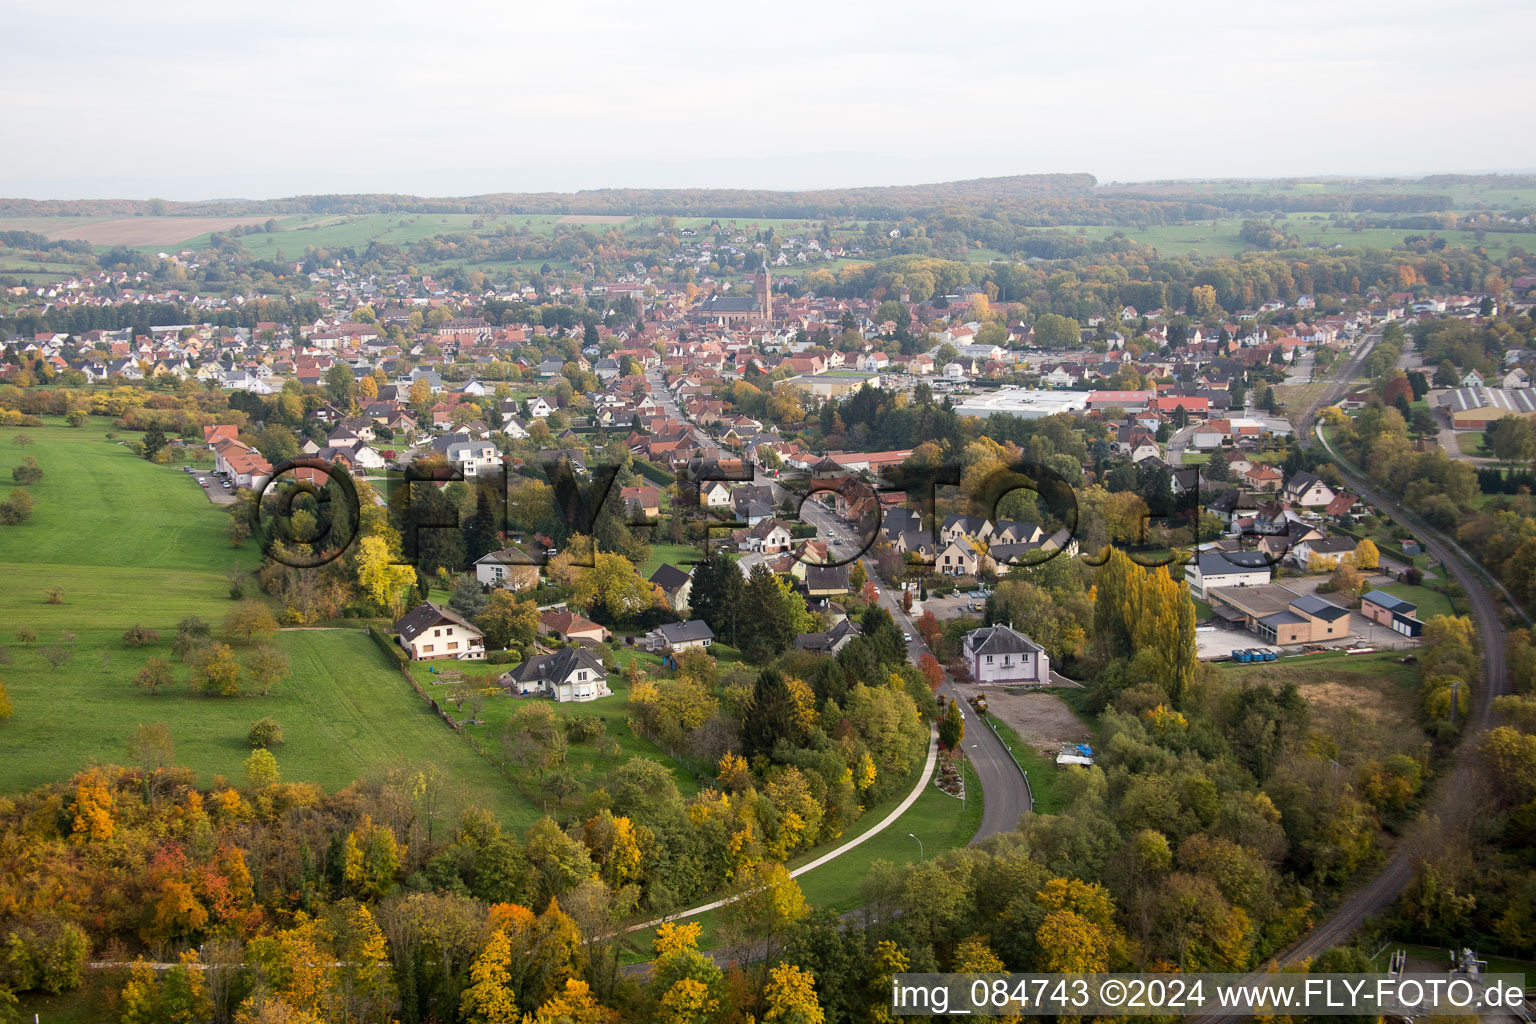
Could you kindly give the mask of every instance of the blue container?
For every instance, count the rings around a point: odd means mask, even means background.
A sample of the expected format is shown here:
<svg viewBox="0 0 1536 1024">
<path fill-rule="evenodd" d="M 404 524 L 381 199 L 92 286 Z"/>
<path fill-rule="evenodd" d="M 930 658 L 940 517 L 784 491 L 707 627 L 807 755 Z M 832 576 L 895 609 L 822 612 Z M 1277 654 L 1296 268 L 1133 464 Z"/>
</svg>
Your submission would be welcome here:
<svg viewBox="0 0 1536 1024">
<path fill-rule="evenodd" d="M 1244 663 L 1248 663 L 1252 661 L 1252 651 L 1246 650 L 1238 650 L 1233 652 L 1233 658 L 1239 662 Z"/>
</svg>

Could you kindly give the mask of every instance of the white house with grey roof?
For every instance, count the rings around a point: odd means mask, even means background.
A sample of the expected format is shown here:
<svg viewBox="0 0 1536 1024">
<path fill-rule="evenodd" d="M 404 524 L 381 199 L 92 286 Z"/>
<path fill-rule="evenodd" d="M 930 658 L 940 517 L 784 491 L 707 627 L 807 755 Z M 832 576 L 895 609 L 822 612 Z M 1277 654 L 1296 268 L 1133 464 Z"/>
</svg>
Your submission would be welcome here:
<svg viewBox="0 0 1536 1024">
<path fill-rule="evenodd" d="M 500 677 L 499 681 L 509 692 L 520 695 L 545 694 L 560 702 L 594 700 L 611 694 L 601 661 L 589 651 L 579 648 L 566 648 L 551 654 L 535 657 Z"/>
<path fill-rule="evenodd" d="M 1209 590 L 1213 588 L 1244 587 L 1267 584 L 1271 581 L 1270 557 L 1261 551 L 1228 551 L 1208 550 L 1201 551 L 1185 565 L 1185 573 L 1192 597 L 1198 600 L 1207 600 Z"/>
<path fill-rule="evenodd" d="M 708 647 L 714 642 L 714 635 L 710 627 L 703 620 L 691 620 L 686 622 L 665 624 L 646 634 L 644 638 L 644 646 L 651 651 L 658 651 L 669 654 L 688 649 Z"/>
<path fill-rule="evenodd" d="M 963 640 L 962 657 L 976 683 L 1024 683 L 1047 684 L 1051 680 L 1049 659 L 1043 648 L 1024 634 L 1004 625 L 999 624 L 969 632 Z"/>
</svg>

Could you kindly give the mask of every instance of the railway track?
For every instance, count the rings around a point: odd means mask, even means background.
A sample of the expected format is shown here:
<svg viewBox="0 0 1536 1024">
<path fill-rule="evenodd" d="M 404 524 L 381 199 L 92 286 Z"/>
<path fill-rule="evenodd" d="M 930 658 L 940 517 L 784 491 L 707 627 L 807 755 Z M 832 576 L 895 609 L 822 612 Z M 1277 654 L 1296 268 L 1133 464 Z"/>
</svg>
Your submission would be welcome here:
<svg viewBox="0 0 1536 1024">
<path fill-rule="evenodd" d="M 1314 429 L 1317 409 L 1333 402 L 1349 386 L 1378 337 L 1371 336 L 1338 374 L 1336 381 L 1305 410 L 1297 425 L 1303 448 L 1321 442 L 1350 487 L 1374 506 L 1409 524 L 1423 541 L 1425 549 L 1463 588 L 1481 640 L 1482 685 L 1475 689 L 1473 715 L 1439 781 L 1425 813 L 1426 820 L 1402 838 L 1383 867 L 1305 935 L 1272 959 L 1284 968 L 1314 957 L 1345 940 L 1371 917 L 1393 903 L 1413 878 L 1415 863 L 1429 841 L 1434 820 L 1458 817 L 1458 796 L 1472 770 L 1470 755 L 1480 734 L 1491 725 L 1493 699 L 1507 690 L 1506 632 L 1497 603 L 1490 594 L 1478 570 L 1453 542 L 1372 486 L 1342 460 Z M 1218 1024 L 1243 1019 L 1249 1015 L 1234 1012 L 1189 1018 L 1206 1024 Z M 1266 976 L 1260 973 L 1250 978 L 1260 984 Z"/>
</svg>

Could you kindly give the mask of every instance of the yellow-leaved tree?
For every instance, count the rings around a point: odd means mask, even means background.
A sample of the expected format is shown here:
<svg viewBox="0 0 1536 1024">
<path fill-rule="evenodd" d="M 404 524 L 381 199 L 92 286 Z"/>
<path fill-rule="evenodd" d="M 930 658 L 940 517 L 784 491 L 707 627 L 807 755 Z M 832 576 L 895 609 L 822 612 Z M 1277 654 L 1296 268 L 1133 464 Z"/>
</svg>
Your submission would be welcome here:
<svg viewBox="0 0 1536 1024">
<path fill-rule="evenodd" d="M 511 953 L 510 943 L 505 930 L 497 929 L 492 933 L 470 970 L 470 987 L 465 990 L 461 998 L 460 1008 L 467 1024 L 519 1024 L 521 1017 L 512 987 L 508 963 Z"/>
<path fill-rule="evenodd" d="M 368 599 L 393 616 L 398 616 L 403 609 L 404 598 L 409 589 L 416 584 L 415 568 L 401 562 L 386 540 L 378 536 L 365 536 L 360 542 L 357 560 L 358 581 Z"/>
<path fill-rule="evenodd" d="M 824 1016 L 814 989 L 814 980 L 811 974 L 799 967 L 788 964 L 779 964 L 770 971 L 769 979 L 764 991 L 764 999 L 767 1008 L 763 1017 L 763 1024 L 822 1024 Z"/>
</svg>

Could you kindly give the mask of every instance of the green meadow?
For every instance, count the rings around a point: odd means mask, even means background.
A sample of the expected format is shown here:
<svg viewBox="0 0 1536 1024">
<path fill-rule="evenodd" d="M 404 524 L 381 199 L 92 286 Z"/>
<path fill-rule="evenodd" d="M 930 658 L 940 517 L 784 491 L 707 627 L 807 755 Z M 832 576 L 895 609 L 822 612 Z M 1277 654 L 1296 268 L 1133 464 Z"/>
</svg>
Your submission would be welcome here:
<svg viewBox="0 0 1536 1024">
<path fill-rule="evenodd" d="M 0 726 L 0 792 L 14 792 L 64 778 L 93 762 L 125 762 L 128 740 L 140 724 L 165 722 L 176 743 L 176 762 L 195 769 L 204 784 L 220 774 L 238 780 L 250 749 L 245 738 L 251 722 L 270 716 L 283 726 L 286 742 L 274 751 L 285 779 L 315 781 L 334 791 L 362 778 L 379 778 L 402 764 L 436 763 L 475 801 L 517 827 L 537 818 L 537 808 L 429 711 L 382 652 L 359 629 L 283 630 L 275 643 L 290 659 L 293 673 L 267 696 L 205 697 L 190 692 L 185 665 L 174 664 L 175 683 L 154 696 L 132 685 L 133 676 L 152 653 L 170 658 L 170 642 L 182 617 L 195 614 L 217 626 L 232 607 L 224 570 L 234 561 L 249 569 L 256 561 L 256 549 L 232 550 L 224 537 L 225 516 L 179 466 L 152 466 L 106 435 L 96 422 L 84 427 L 0 428 L 0 501 L 16 488 L 8 470 L 27 454 L 37 459 L 46 476 L 28 489 L 37 504 L 31 523 L 0 528 L 0 668 L 16 713 Z M 136 623 L 159 632 L 160 643 L 126 648 L 121 634 Z M 55 644 L 70 653 L 56 669 L 43 656 Z M 62 603 L 48 604 L 47 590 L 62 587 Z M 14 445 L 17 434 L 33 440 L 25 449 Z"/>
</svg>

